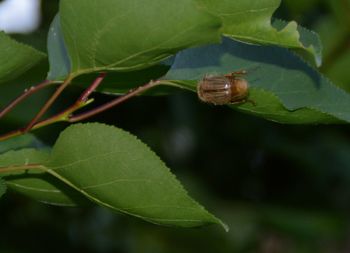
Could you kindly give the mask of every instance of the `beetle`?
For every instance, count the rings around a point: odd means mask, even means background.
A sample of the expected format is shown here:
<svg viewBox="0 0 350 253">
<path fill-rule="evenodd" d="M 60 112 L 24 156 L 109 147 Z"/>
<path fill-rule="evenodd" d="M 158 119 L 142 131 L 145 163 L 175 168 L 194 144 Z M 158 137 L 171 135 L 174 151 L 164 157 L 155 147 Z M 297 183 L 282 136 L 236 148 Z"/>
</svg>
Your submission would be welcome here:
<svg viewBox="0 0 350 253">
<path fill-rule="evenodd" d="M 243 103 L 248 101 L 253 102 L 247 99 L 248 93 L 248 82 L 242 77 L 248 73 L 244 70 L 240 70 L 226 75 L 206 75 L 203 79 L 198 82 L 197 89 L 197 93 L 200 100 L 204 102 L 209 103 L 216 105 L 235 104 Z"/>
</svg>

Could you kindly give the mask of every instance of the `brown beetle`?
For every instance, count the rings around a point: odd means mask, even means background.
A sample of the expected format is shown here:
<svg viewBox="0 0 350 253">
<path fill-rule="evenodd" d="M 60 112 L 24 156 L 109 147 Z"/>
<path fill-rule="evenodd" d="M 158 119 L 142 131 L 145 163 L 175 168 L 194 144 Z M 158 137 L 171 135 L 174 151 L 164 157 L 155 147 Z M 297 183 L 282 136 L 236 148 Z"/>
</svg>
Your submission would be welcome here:
<svg viewBox="0 0 350 253">
<path fill-rule="evenodd" d="M 206 103 L 210 103 L 216 105 L 235 104 L 240 103 L 247 102 L 248 90 L 248 82 L 241 77 L 246 74 L 246 71 L 242 70 L 224 76 L 212 75 L 205 76 L 197 85 L 197 91 L 199 99 Z"/>
</svg>

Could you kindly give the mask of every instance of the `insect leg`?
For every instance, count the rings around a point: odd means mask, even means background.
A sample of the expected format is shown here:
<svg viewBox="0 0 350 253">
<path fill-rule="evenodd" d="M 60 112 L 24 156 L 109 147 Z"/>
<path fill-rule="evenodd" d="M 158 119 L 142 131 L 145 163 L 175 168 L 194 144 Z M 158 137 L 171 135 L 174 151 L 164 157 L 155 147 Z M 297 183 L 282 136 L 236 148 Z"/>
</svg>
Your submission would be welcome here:
<svg viewBox="0 0 350 253">
<path fill-rule="evenodd" d="M 247 71 L 243 70 L 240 70 L 232 72 L 230 74 L 226 74 L 225 77 L 231 79 L 229 80 L 234 80 L 238 78 L 236 77 L 241 77 L 247 74 Z"/>
</svg>

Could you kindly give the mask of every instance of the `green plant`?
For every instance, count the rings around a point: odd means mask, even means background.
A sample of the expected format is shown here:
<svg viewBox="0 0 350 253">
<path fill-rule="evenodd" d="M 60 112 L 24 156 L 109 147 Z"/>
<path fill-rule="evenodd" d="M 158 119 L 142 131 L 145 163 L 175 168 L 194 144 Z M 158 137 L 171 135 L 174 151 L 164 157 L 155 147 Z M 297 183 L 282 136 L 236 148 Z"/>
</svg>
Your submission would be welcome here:
<svg viewBox="0 0 350 253">
<path fill-rule="evenodd" d="M 183 0 L 174 2 L 162 0 L 132 1 L 61 0 L 59 12 L 51 25 L 48 36 L 48 63 L 44 53 L 11 39 L 4 33 L 0 34 L 0 56 L 3 61 L 0 67 L 0 84 L 18 81 L 29 72 L 48 64 L 50 70 L 45 78 L 40 70 L 35 79 L 45 80 L 29 89 L 1 110 L 0 118 L 5 117 L 20 103 L 40 90 L 57 85 L 56 90 L 25 127 L 5 133 L 1 137 L 3 150 L 0 156 L 1 194 L 5 186 L 43 202 L 68 206 L 83 204 L 89 199 L 100 205 L 162 225 L 190 227 L 213 223 L 224 224 L 189 197 L 180 184 L 169 170 L 147 146 L 130 134 L 118 128 L 97 123 L 77 124 L 65 129 L 52 147 L 32 148 L 35 138 L 28 132 L 59 122 L 78 122 L 100 113 L 137 95 L 171 94 L 176 88 L 195 92 L 198 81 L 208 74 L 226 75 L 238 70 L 248 71 L 244 78 L 249 82 L 249 99 L 254 102 L 228 106 L 234 109 L 281 123 L 298 124 L 343 123 L 350 122 L 350 96 L 319 73 L 315 67 L 321 65 L 321 46 L 317 34 L 299 26 L 295 22 L 271 21 L 272 14 L 280 4 L 279 0 L 224 1 L 204 0 Z M 76 101 L 60 112 L 43 117 L 66 89 L 72 85 L 85 89 Z M 99 107 L 93 107 L 92 92 L 108 93 L 119 96 Z"/>
</svg>

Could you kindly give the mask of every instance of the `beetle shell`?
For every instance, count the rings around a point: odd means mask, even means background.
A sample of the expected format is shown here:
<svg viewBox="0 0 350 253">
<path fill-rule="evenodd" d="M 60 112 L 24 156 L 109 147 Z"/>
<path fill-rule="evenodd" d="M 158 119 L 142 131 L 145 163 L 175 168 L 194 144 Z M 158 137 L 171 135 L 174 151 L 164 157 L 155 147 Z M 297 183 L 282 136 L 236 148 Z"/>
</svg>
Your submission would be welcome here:
<svg viewBox="0 0 350 253">
<path fill-rule="evenodd" d="M 236 78 L 233 76 L 205 76 L 198 84 L 197 88 L 198 98 L 204 102 L 219 105 L 231 104 L 244 102 L 248 94 L 248 83 L 245 79 Z"/>
</svg>

